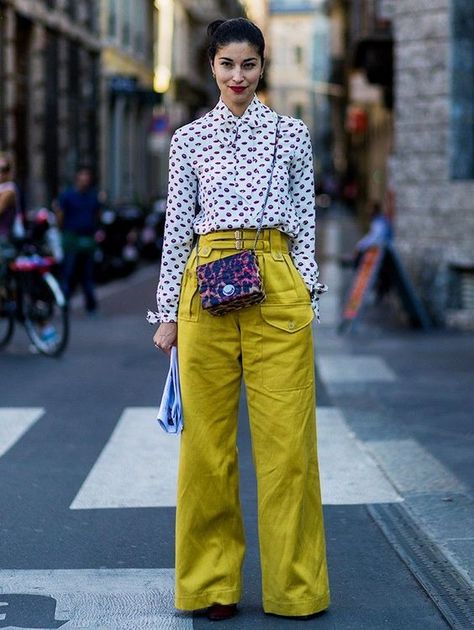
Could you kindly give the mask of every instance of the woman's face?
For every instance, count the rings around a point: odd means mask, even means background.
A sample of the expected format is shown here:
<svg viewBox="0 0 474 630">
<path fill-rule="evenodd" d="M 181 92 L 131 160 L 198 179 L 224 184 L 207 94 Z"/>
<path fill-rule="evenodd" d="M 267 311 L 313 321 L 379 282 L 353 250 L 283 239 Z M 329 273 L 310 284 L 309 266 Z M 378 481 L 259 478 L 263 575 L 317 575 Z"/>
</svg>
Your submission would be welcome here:
<svg viewBox="0 0 474 630">
<path fill-rule="evenodd" d="M 239 115 L 244 112 L 254 96 L 263 68 L 262 63 L 256 47 L 247 42 L 235 42 L 219 48 L 211 65 L 214 72 L 217 84 L 221 93 L 221 98 L 233 113 Z"/>
</svg>

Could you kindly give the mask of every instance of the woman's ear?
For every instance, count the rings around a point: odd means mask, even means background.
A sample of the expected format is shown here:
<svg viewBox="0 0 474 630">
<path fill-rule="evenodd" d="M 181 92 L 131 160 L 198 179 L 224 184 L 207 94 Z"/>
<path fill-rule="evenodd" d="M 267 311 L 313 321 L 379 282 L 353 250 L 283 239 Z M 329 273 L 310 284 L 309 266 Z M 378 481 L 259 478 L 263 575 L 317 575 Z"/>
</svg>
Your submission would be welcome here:
<svg viewBox="0 0 474 630">
<path fill-rule="evenodd" d="M 210 65 L 212 74 L 215 79 L 215 75 L 214 64 L 211 60 Z"/>
</svg>

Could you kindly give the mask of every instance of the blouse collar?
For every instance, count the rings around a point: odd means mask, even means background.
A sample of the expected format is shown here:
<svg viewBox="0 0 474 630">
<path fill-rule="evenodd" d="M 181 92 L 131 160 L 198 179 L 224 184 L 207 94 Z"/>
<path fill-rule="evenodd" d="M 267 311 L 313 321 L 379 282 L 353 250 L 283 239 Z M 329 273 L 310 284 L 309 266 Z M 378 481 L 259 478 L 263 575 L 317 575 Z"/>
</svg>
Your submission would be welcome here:
<svg viewBox="0 0 474 630">
<path fill-rule="evenodd" d="M 262 114 L 264 114 L 266 109 L 267 109 L 255 95 L 252 100 L 244 112 L 240 117 L 235 115 L 225 104 L 221 97 L 213 111 L 217 120 L 226 126 L 238 124 L 247 124 L 249 127 L 254 128 L 259 127 L 262 123 Z"/>
</svg>

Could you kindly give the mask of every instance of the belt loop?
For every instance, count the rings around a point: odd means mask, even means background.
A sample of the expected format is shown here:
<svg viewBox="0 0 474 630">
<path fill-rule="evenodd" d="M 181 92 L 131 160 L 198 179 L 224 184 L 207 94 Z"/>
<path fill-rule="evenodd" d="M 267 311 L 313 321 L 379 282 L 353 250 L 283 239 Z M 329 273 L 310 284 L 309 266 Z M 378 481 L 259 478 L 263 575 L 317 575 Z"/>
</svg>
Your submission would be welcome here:
<svg viewBox="0 0 474 630">
<path fill-rule="evenodd" d="M 273 259 L 276 261 L 283 261 L 282 246 L 282 239 L 280 231 L 275 228 L 270 231 L 270 247 Z"/>
<path fill-rule="evenodd" d="M 235 248 L 239 250 L 243 249 L 243 231 L 241 230 L 237 230 L 234 232 L 235 242 Z"/>
</svg>

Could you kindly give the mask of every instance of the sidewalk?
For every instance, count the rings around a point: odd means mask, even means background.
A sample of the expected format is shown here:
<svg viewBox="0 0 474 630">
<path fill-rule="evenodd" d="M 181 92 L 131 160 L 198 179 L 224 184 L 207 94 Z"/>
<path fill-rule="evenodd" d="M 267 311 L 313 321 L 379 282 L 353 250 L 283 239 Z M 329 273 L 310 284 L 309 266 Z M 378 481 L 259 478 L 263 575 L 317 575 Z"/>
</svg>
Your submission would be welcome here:
<svg viewBox="0 0 474 630">
<path fill-rule="evenodd" d="M 472 367 L 474 363 L 474 334 L 437 330 L 427 333 L 410 330 L 396 325 L 389 311 L 369 311 L 356 332 L 342 336 L 337 334 L 341 299 L 351 271 L 341 271 L 337 259 L 340 254 L 348 251 L 357 237 L 357 230 L 350 216 L 342 211 L 336 211 L 321 220 L 323 249 L 319 256 L 322 280 L 330 286 L 330 292 L 321 299 L 321 325 L 316 327 L 316 354 L 318 371 L 333 405 L 338 408 L 363 449 L 371 457 L 402 499 L 395 511 L 375 503 L 368 508 L 371 515 L 433 599 L 440 598 L 444 607 L 453 610 L 454 618 L 469 624 L 461 627 L 471 627 L 474 622 L 474 547 L 473 456 L 474 448 Z"/>
</svg>

